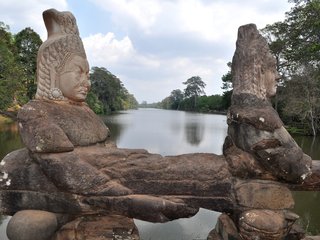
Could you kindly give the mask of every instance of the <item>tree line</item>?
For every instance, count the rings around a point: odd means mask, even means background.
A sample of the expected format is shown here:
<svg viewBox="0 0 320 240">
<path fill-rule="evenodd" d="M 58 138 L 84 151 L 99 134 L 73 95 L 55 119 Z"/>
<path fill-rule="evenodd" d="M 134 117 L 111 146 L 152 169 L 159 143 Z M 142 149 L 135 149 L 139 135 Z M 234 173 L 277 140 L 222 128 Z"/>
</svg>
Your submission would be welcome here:
<svg viewBox="0 0 320 240">
<path fill-rule="evenodd" d="M 204 90 L 206 85 L 199 76 L 193 76 L 182 83 L 187 86 L 184 90 L 176 89 L 172 91 L 170 95 L 162 100 L 161 102 L 148 104 L 147 102 L 143 102 L 138 107 L 152 107 L 166 109 L 177 110 L 192 111 L 203 112 L 222 113 L 226 111 L 229 106 L 226 100 L 223 96 L 217 94 L 217 95 L 206 96 Z"/>
<path fill-rule="evenodd" d="M 34 98 L 36 91 L 36 71 L 37 53 L 42 41 L 40 37 L 35 31 L 28 27 L 16 34 L 12 34 L 8 25 L 0 21 L 0 110 L 0 114 L 15 117 L 11 113 L 17 110 L 18 107 L 26 103 Z M 123 110 L 133 108 L 137 108 L 138 103 L 133 95 L 129 93 L 119 78 L 114 75 L 106 69 L 102 67 L 92 67 L 90 73 L 90 79 L 93 84 L 86 100 L 90 108 L 98 114 L 105 114 L 114 111 Z"/>
</svg>

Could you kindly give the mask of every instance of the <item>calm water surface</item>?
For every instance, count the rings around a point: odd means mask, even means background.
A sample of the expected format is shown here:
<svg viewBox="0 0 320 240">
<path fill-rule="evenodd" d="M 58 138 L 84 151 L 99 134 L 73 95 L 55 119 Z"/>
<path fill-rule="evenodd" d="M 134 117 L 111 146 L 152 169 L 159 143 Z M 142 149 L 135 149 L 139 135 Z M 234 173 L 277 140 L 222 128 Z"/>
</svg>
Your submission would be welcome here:
<svg viewBox="0 0 320 240">
<path fill-rule="evenodd" d="M 173 155 L 196 152 L 204 152 L 222 154 L 222 147 L 227 131 L 226 117 L 221 115 L 204 114 L 165 110 L 151 109 L 140 109 L 121 112 L 117 114 L 103 117 L 103 119 L 111 131 L 111 137 L 116 143 L 118 147 L 133 148 L 141 148 L 146 149 L 150 152 L 165 155 Z M 203 209 L 201 209 L 197 215 L 188 219 L 181 219 L 163 224 L 155 224 L 137 220 L 136 221 L 140 234 L 142 240 L 196 240 L 205 239 L 210 231 L 215 225 L 219 213 Z M 295 192 L 294 196 L 296 203 L 294 211 L 301 216 L 301 221 L 310 233 L 320 233 L 320 208 L 318 204 L 320 200 L 320 194 L 317 192 Z M 15 124 L 0 126 L 0 159 L 9 152 L 22 146 Z M 313 159 L 320 159 L 319 138 L 295 137 L 298 143 Z M 5 239 L 5 228 L 8 218 L 2 217 L 0 221 L 3 225 L 0 225 L 0 240 Z"/>
</svg>

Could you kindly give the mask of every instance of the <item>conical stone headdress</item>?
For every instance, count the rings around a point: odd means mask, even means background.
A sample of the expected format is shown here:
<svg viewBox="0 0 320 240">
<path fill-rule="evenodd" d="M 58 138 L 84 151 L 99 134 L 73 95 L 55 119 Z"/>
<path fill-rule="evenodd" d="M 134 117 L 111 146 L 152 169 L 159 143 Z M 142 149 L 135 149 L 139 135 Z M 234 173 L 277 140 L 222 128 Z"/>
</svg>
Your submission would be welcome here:
<svg viewBox="0 0 320 240">
<path fill-rule="evenodd" d="M 49 100 L 63 100 L 64 98 L 59 88 L 59 75 L 63 69 L 67 61 L 74 55 L 78 55 L 86 59 L 86 55 L 81 38 L 79 37 L 79 33 L 75 18 L 71 12 L 60 12 L 54 9 L 50 9 L 43 12 L 43 17 L 48 34 L 48 38 L 39 48 L 37 59 L 37 88 L 36 99 Z"/>
<path fill-rule="evenodd" d="M 253 95 L 257 98 L 263 100 L 267 100 L 267 92 L 265 84 L 263 80 L 263 74 L 269 70 L 275 74 L 277 74 L 276 69 L 276 61 L 271 53 L 267 42 L 263 36 L 259 32 L 255 24 L 246 24 L 248 25 L 241 26 L 238 31 L 238 38 L 236 43 L 237 47 L 233 57 L 232 64 L 233 90 L 233 98 L 237 95 L 244 94 L 249 95 Z"/>
</svg>

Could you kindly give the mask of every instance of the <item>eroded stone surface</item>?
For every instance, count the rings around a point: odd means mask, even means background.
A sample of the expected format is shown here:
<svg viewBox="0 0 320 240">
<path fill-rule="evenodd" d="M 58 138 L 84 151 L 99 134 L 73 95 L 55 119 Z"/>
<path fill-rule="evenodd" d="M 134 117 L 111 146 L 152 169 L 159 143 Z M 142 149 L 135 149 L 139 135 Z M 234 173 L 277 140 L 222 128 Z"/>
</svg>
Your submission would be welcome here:
<svg viewBox="0 0 320 240">
<path fill-rule="evenodd" d="M 138 230 L 135 225 L 133 219 L 132 219 L 117 215 L 103 216 L 88 216 L 80 217 L 65 225 L 56 233 L 52 240 L 62 240 L 85 239 L 92 240 L 96 239 L 105 240 L 140 240 Z"/>
<path fill-rule="evenodd" d="M 247 180 L 245 181 L 239 181 L 235 184 L 235 188 L 237 203 L 241 206 L 246 208 L 259 209 L 271 209 L 275 210 L 288 209 L 292 209 L 294 205 L 294 201 L 291 192 L 288 188 L 283 185 L 271 181 L 261 180 Z"/>
<path fill-rule="evenodd" d="M 42 240 L 49 239 L 55 233 L 58 228 L 58 223 L 56 215 L 52 213 L 44 211 L 34 210 L 25 210 L 16 213 L 10 220 L 7 227 L 7 235 L 10 240 Z"/>
<path fill-rule="evenodd" d="M 238 229 L 232 219 L 226 214 L 221 214 L 218 219 L 215 229 L 215 230 L 223 240 L 235 239 L 239 239 Z"/>
<path fill-rule="evenodd" d="M 261 239 L 270 240 L 274 240 L 283 239 L 287 234 L 290 230 L 293 224 L 298 217 L 298 216 L 291 213 L 287 213 L 282 211 L 260 210 L 250 210 L 242 213 L 239 219 L 239 225 L 240 235 L 242 239 L 246 240 Z M 289 217 L 286 216 L 289 215 Z"/>
<path fill-rule="evenodd" d="M 18 154 L 20 161 L 16 161 L 16 154 L 10 154 L 3 160 L 7 163 L 1 167 L 1 171 L 11 171 L 8 175 L 12 185 L 6 186 L 5 182 L 0 182 L 1 187 L 2 211 L 12 214 L 25 208 L 44 209 L 48 211 L 78 214 L 92 211 L 97 212 L 119 213 L 129 216 L 151 221 L 166 221 L 182 217 L 187 217 L 195 214 L 200 206 L 219 211 L 232 211 L 235 202 L 234 197 L 232 179 L 223 157 L 212 154 L 190 154 L 171 157 L 164 157 L 141 150 L 121 149 L 100 144 L 86 147 L 77 147 L 73 152 L 46 154 L 42 153 L 32 154 L 33 159 L 29 157 L 29 151 L 18 150 L 17 153 L 23 152 L 25 156 Z M 32 181 L 19 185 L 22 180 L 21 176 L 32 176 Z M 121 194 L 121 189 L 128 189 L 129 193 Z M 29 165 L 25 163 L 23 159 L 29 159 Z M 47 185 L 43 184 L 46 182 L 51 182 Z M 166 205 L 162 206 L 165 201 Z"/>
</svg>

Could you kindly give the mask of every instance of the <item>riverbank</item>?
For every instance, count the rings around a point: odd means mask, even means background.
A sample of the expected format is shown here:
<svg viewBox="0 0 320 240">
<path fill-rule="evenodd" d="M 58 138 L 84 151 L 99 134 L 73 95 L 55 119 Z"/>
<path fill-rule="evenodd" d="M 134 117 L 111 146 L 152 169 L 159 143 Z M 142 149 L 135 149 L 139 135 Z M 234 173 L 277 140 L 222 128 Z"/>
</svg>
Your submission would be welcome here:
<svg viewBox="0 0 320 240">
<path fill-rule="evenodd" d="M 6 124 L 14 122 L 14 120 L 8 117 L 7 117 L 0 115 L 0 124 Z"/>
</svg>

